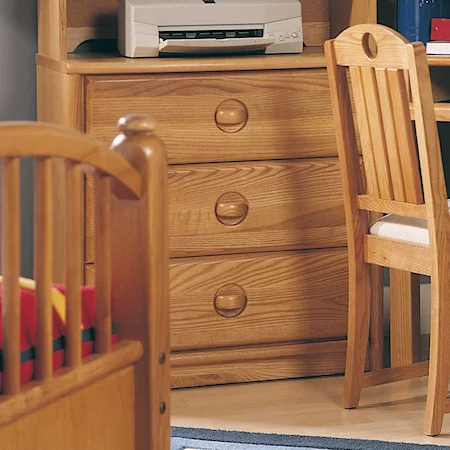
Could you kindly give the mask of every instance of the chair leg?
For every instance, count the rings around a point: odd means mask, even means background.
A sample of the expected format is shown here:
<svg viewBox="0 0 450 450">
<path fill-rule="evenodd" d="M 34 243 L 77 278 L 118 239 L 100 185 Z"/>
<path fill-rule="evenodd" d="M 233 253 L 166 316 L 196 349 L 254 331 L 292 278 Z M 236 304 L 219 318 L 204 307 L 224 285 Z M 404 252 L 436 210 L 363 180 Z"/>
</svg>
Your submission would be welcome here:
<svg viewBox="0 0 450 450">
<path fill-rule="evenodd" d="M 371 265 L 371 308 L 369 333 L 370 349 L 370 370 L 374 371 L 383 369 L 384 343 L 384 332 L 383 315 L 384 311 L 383 298 L 383 268 L 375 265 Z"/>
<path fill-rule="evenodd" d="M 432 436 L 440 434 L 442 427 L 445 406 L 447 397 L 449 378 L 449 365 L 450 361 L 449 354 L 450 350 L 449 339 L 450 334 L 448 329 L 450 322 L 450 305 L 448 305 L 448 288 L 450 280 L 450 276 L 446 274 L 435 283 L 432 278 L 431 295 L 431 326 L 430 349 L 429 373 L 427 399 L 424 429 L 425 434 Z"/>
<path fill-rule="evenodd" d="M 363 262 L 350 268 L 349 287 L 348 324 L 346 365 L 345 372 L 343 398 L 342 402 L 344 408 L 354 408 L 358 406 L 363 382 L 369 335 L 370 312 L 371 298 L 370 266 Z"/>
</svg>

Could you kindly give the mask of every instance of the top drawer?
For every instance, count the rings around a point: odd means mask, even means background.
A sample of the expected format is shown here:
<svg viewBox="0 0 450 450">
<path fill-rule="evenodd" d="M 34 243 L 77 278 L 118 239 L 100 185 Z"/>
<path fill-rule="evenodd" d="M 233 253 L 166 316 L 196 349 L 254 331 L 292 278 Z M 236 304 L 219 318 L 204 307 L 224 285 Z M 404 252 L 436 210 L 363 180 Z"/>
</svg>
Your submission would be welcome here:
<svg viewBox="0 0 450 450">
<path fill-rule="evenodd" d="M 86 132 L 103 140 L 109 145 L 117 133 L 117 121 L 122 115 L 138 113 L 151 114 L 158 122 L 157 133 L 167 147 L 170 164 L 201 162 L 277 159 L 304 157 L 333 156 L 337 154 L 327 74 L 324 69 L 302 70 L 278 70 L 258 72 L 236 72 L 228 74 L 209 73 L 195 74 L 160 74 L 141 76 L 97 76 L 87 77 L 86 102 Z"/>
</svg>

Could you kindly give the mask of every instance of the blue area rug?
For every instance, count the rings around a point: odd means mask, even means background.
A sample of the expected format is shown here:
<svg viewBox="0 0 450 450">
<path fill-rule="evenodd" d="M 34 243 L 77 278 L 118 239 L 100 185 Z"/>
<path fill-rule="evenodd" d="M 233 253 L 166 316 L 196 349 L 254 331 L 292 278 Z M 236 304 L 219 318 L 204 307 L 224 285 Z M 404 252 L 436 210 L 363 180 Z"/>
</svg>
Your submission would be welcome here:
<svg viewBox="0 0 450 450">
<path fill-rule="evenodd" d="M 312 450 L 408 450 L 429 450 L 450 449 L 448 446 L 411 444 L 405 443 L 394 443 L 381 441 L 302 436 L 267 434 L 201 429 L 172 427 L 171 450 Z"/>
</svg>

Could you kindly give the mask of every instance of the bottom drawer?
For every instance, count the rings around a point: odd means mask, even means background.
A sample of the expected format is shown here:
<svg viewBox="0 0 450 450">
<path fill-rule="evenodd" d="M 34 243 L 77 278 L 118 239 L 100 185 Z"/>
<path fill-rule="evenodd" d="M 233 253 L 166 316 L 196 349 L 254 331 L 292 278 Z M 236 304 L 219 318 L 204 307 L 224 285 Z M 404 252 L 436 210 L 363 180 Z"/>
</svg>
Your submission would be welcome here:
<svg viewBox="0 0 450 450">
<path fill-rule="evenodd" d="M 344 339 L 346 335 L 348 282 L 347 277 L 347 248 L 333 249 L 217 257 L 203 257 L 171 260 L 170 277 L 171 325 L 171 345 L 173 351 L 188 351 L 204 349 L 326 340 Z"/>
</svg>

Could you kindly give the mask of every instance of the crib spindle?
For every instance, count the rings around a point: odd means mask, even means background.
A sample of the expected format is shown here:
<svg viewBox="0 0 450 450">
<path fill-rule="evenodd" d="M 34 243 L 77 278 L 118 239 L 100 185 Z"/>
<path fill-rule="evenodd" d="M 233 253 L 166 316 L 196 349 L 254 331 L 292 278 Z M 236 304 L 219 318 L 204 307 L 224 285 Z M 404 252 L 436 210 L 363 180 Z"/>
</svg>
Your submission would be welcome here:
<svg viewBox="0 0 450 450">
<path fill-rule="evenodd" d="M 53 343 L 52 332 L 52 320 L 53 320 L 51 299 L 52 279 L 52 236 L 53 232 L 52 199 L 53 191 L 52 184 L 52 158 L 40 158 L 35 161 L 35 248 L 36 255 L 35 262 L 36 292 L 36 316 L 37 320 L 36 329 L 36 347 L 35 378 L 43 381 L 52 377 L 52 347 Z"/>
<path fill-rule="evenodd" d="M 82 259 L 82 185 L 83 176 L 81 164 L 77 162 L 66 161 L 66 209 L 67 213 L 66 220 L 66 295 L 67 311 L 66 360 L 66 365 L 73 368 L 81 365 L 82 358 L 81 347 L 81 323 L 82 319 L 81 308 L 82 267 L 80 263 Z"/>
<path fill-rule="evenodd" d="M 95 340 L 96 352 L 101 353 L 105 353 L 111 351 L 111 225 L 111 185 L 110 178 L 103 174 L 97 172 L 95 178 L 95 263 L 96 267 L 95 278 L 96 300 L 96 327 Z"/>
<path fill-rule="evenodd" d="M 20 390 L 20 303 L 18 279 L 20 275 L 20 160 L 16 158 L 4 158 L 2 164 L 2 245 L 3 287 L 2 321 L 3 325 L 3 393 L 8 395 L 17 394 Z"/>
</svg>

